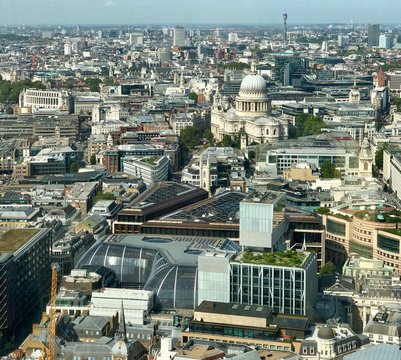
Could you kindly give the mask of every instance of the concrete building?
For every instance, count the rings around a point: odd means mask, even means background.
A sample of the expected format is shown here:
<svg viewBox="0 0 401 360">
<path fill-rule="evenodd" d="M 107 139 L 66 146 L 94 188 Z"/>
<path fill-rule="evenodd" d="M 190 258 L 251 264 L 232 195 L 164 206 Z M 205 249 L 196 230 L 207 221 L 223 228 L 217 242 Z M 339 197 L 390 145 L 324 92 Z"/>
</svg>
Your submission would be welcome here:
<svg viewBox="0 0 401 360">
<path fill-rule="evenodd" d="M 323 216 L 323 222 L 326 230 L 325 234 L 327 247 L 327 258 L 339 267 L 342 267 L 346 260 L 353 252 L 365 258 L 383 261 L 385 265 L 393 266 L 397 269 L 401 269 L 400 256 L 400 243 L 401 237 L 396 227 L 400 215 L 398 210 L 389 208 L 378 211 L 377 212 L 376 208 L 367 210 L 351 210 L 344 212 L 331 213 Z"/>
<path fill-rule="evenodd" d="M 43 109 L 52 110 L 56 110 L 64 112 L 71 113 L 73 103 L 71 94 L 67 91 L 63 90 L 62 91 L 48 90 L 28 89 L 24 89 L 21 93 L 19 97 L 19 107 L 29 109 L 33 113 L 37 112 Z"/>
<path fill-rule="evenodd" d="M 89 234 L 68 234 L 62 239 L 55 241 L 52 246 L 52 261 L 59 264 L 60 269 L 58 273 L 60 283 L 64 275 L 68 275 L 78 262 L 81 257 L 89 248 L 95 241 L 93 235 Z"/>
<path fill-rule="evenodd" d="M 284 253 L 278 252 L 269 254 L 265 261 L 262 253 L 245 252 L 236 257 L 218 252 L 209 251 L 199 256 L 198 276 L 199 280 L 198 291 L 198 304 L 205 300 L 209 301 L 229 301 L 235 304 L 266 306 L 271 307 L 274 312 L 303 315 L 307 314 L 316 301 L 317 289 L 317 272 L 316 255 L 311 253 L 293 252 Z M 284 261 L 284 258 L 290 258 L 294 260 Z"/>
<path fill-rule="evenodd" d="M 267 249 L 272 250 L 277 248 L 283 240 L 286 227 L 285 216 L 285 194 L 271 191 L 263 194 L 255 192 L 240 202 L 240 245 L 244 247 L 249 247 L 263 251 Z"/>
<path fill-rule="evenodd" d="M 169 180 L 170 168 L 171 164 L 169 158 L 166 156 L 147 156 L 149 157 L 133 158 L 124 158 L 123 163 L 123 169 L 124 173 L 130 176 L 134 176 L 142 179 L 145 184 L 149 185 L 163 181 Z"/>
<path fill-rule="evenodd" d="M 99 200 L 101 201 L 97 201 L 90 211 L 89 214 L 93 214 L 95 213 L 104 217 L 109 221 L 109 222 L 111 226 L 112 221 L 116 218 L 118 212 L 123 209 L 123 205 L 120 203 L 118 203 L 114 200 Z"/>
<path fill-rule="evenodd" d="M 398 305 L 398 307 L 392 308 L 381 307 L 376 314 L 372 314 L 370 319 L 362 333 L 369 337 L 370 342 L 374 344 L 378 344 L 382 343 L 393 344 L 399 346 L 401 345 L 401 309 Z"/>
<path fill-rule="evenodd" d="M 392 34 L 386 33 L 379 35 L 379 48 L 384 49 L 389 49 L 393 47 L 393 39 Z"/>
<path fill-rule="evenodd" d="M 90 299 L 92 295 L 92 293 L 103 288 L 118 287 L 118 281 L 114 272 L 102 265 L 97 265 L 95 266 L 89 265 L 87 266 L 81 266 L 81 268 L 71 270 L 71 274 L 63 276 L 61 285 L 64 290 L 78 293 Z"/>
<path fill-rule="evenodd" d="M 92 207 L 94 203 L 95 197 L 99 190 L 100 186 L 98 182 L 76 182 L 66 193 L 66 199 L 72 206 L 81 211 L 81 214 L 86 215 Z"/>
<path fill-rule="evenodd" d="M 62 349 L 63 357 L 65 360 L 90 359 L 103 358 L 111 360 L 145 360 L 147 356 L 147 349 L 137 340 L 131 343 L 127 338 L 126 326 L 125 322 L 124 311 L 121 306 L 119 313 L 119 322 L 117 331 L 115 335 L 110 337 L 103 336 L 92 342 L 69 342 L 65 344 Z M 100 337 L 100 325 L 92 322 L 91 324 L 88 323 L 89 328 L 84 330 L 86 336 L 86 332 L 93 332 L 95 336 Z M 99 335 L 96 335 L 96 331 L 99 331 Z"/>
<path fill-rule="evenodd" d="M 131 205 L 119 212 L 117 219 L 113 224 L 113 233 L 139 233 L 142 224 L 156 218 L 161 217 L 175 211 L 208 198 L 208 193 L 204 190 L 185 184 L 170 182 L 160 182 L 152 185 L 145 191 L 138 196 Z"/>
<path fill-rule="evenodd" d="M 283 178 L 290 181 L 315 181 L 319 178 L 319 174 L 316 167 L 306 162 L 301 162 L 291 166 L 291 168 L 283 171 Z"/>
<path fill-rule="evenodd" d="M 387 344 L 381 344 L 374 346 L 367 346 L 360 349 L 354 353 L 345 356 L 343 360 L 374 360 L 379 359 L 383 356 L 385 356 L 386 360 L 398 360 L 400 356 L 400 351 L 399 346 Z"/>
<path fill-rule="evenodd" d="M 370 24 L 368 27 L 368 46 L 370 47 L 379 46 L 380 27 L 380 25 L 378 24 Z"/>
<path fill-rule="evenodd" d="M 41 306 L 45 305 L 45 300 L 50 290 L 51 266 L 51 255 L 52 233 L 50 229 L 13 229 L 9 230 L 2 230 L 0 236 L 0 327 L 1 337 L 6 337 L 12 336 L 22 322 L 29 316 L 40 310 Z"/>
<path fill-rule="evenodd" d="M 349 135 L 342 132 L 342 134 L 338 133 L 323 133 L 315 137 L 310 137 L 295 141 L 282 142 L 276 145 L 267 145 L 266 150 L 266 164 L 262 167 L 273 175 L 282 175 L 284 171 L 290 168 L 297 163 L 305 161 L 318 167 L 319 169 L 322 163 L 329 161 L 335 164 L 337 169 L 344 175 L 359 175 L 359 149 L 358 145 Z"/>
<path fill-rule="evenodd" d="M 141 33 L 130 33 L 129 36 L 129 41 L 130 45 L 135 45 L 133 46 L 139 45 L 143 45 L 144 39 L 144 35 Z"/>
<path fill-rule="evenodd" d="M 358 335 L 346 324 L 338 324 L 331 320 L 329 324 L 315 327 L 313 334 L 302 342 L 300 353 L 303 360 L 322 360 L 337 359 L 341 358 L 345 355 L 358 350 L 364 345 L 369 344 L 369 339 L 365 336 Z"/>
<path fill-rule="evenodd" d="M 173 36 L 173 47 L 183 47 L 187 45 L 186 42 L 186 32 L 185 28 L 178 26 L 176 26 L 173 31 L 174 31 Z"/>
<path fill-rule="evenodd" d="M 304 339 L 306 331 L 309 325 L 309 318 L 305 316 L 295 316 L 280 314 L 274 314 L 270 307 L 253 305 L 241 305 L 229 303 L 203 301 L 195 310 L 193 319 L 190 320 L 188 328 L 181 333 L 181 340 L 184 345 L 193 339 L 208 341 L 215 341 L 253 346 L 257 346 L 263 349 L 289 351 L 295 351 L 293 339 Z"/>
<path fill-rule="evenodd" d="M 388 86 L 392 92 L 393 91 L 394 91 L 399 93 L 401 90 L 401 73 L 397 72 L 388 72 L 390 73 L 386 73 Z"/>
<path fill-rule="evenodd" d="M 191 161 L 182 171 L 181 182 L 205 189 L 205 190 L 210 192 L 212 189 L 222 185 L 225 186 L 229 186 L 231 178 L 245 178 L 245 170 L 244 165 L 245 159 L 242 153 L 230 147 L 210 147 L 198 155 L 194 155 Z"/>
<path fill-rule="evenodd" d="M 136 324 L 143 324 L 144 320 L 144 316 L 151 312 L 154 306 L 154 296 L 152 291 L 128 289 L 121 289 L 105 288 L 93 292 L 92 294 L 90 312 L 91 315 L 104 316 L 110 317 L 115 315 L 117 310 L 123 301 L 125 314 L 125 319 L 127 323 Z"/>
</svg>

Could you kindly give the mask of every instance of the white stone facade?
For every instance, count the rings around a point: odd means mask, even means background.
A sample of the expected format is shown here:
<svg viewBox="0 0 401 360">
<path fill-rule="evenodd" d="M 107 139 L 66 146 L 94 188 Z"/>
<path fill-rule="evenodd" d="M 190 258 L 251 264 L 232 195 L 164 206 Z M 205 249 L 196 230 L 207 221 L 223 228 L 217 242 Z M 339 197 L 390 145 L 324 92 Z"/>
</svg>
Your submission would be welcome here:
<svg viewBox="0 0 401 360">
<path fill-rule="evenodd" d="M 218 92 L 215 96 L 214 103 L 211 114 L 211 130 L 216 140 L 221 141 L 225 134 L 234 137 L 242 130 L 246 136 L 247 145 L 253 142 L 262 143 L 271 142 L 288 139 L 288 130 L 289 118 L 272 116 L 271 113 L 271 102 L 267 94 L 267 88 L 266 83 L 262 76 L 256 74 L 255 64 L 253 66 L 252 73 L 244 78 L 241 84 L 240 92 L 235 101 L 235 108 L 230 108 L 226 110 L 223 105 L 221 97 Z"/>
<path fill-rule="evenodd" d="M 70 112 L 71 110 L 71 94 L 66 91 L 40 90 L 36 89 L 24 89 L 21 93 L 19 99 L 19 107 L 24 108 L 30 108 L 34 114 L 41 109 L 51 109 Z"/>
</svg>

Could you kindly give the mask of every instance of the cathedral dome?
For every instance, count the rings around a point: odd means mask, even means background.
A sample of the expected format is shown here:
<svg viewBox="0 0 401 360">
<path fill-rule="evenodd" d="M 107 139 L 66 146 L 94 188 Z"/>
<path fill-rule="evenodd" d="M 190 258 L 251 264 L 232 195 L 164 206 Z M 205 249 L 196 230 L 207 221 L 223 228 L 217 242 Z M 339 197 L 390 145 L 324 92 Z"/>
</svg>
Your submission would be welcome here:
<svg viewBox="0 0 401 360">
<path fill-rule="evenodd" d="M 267 91 L 267 87 L 265 79 L 262 76 L 254 74 L 249 74 L 251 75 L 248 75 L 243 79 L 241 83 L 240 92 L 265 92 Z"/>
</svg>

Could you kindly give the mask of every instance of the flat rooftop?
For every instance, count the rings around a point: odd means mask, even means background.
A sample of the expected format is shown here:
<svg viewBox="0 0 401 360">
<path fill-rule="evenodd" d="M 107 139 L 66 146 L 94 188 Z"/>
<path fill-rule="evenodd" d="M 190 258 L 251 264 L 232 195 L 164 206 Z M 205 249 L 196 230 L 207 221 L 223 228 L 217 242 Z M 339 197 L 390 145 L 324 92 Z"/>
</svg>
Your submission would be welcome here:
<svg viewBox="0 0 401 360">
<path fill-rule="evenodd" d="M 236 260 L 243 263 L 247 263 L 261 265 L 270 265 L 290 267 L 302 267 L 305 261 L 310 255 L 311 253 L 307 252 L 297 251 L 277 251 L 272 253 L 268 252 L 259 252 L 243 251 Z"/>
<path fill-rule="evenodd" d="M 234 191 L 232 192 L 226 192 L 209 198 L 205 200 L 177 211 L 171 214 L 161 217 L 160 220 L 164 221 L 175 220 L 173 221 L 210 223 L 239 223 L 239 203 L 246 198 L 248 194 L 240 192 Z"/>
<path fill-rule="evenodd" d="M 268 191 L 264 193 L 257 192 L 253 192 L 243 200 L 243 201 L 247 203 L 255 203 L 272 204 L 276 203 L 281 198 L 284 196 L 284 193 L 273 191 Z"/>
<path fill-rule="evenodd" d="M 228 303 L 207 301 L 203 301 L 195 310 L 195 312 L 202 312 L 218 314 L 223 314 L 239 316 L 264 318 L 265 320 L 272 315 L 272 308 L 265 306 L 250 305 L 242 304 L 234 304 Z"/>
<path fill-rule="evenodd" d="M 178 183 L 172 182 L 160 182 L 150 187 L 144 192 L 138 196 L 132 204 L 129 205 L 132 207 L 143 208 L 152 204 L 159 204 L 168 202 L 173 199 L 184 194 L 198 191 L 201 189 L 185 184 Z"/>
<path fill-rule="evenodd" d="M 162 252 L 170 263 L 185 266 L 196 266 L 198 260 L 198 256 L 203 253 L 203 251 L 213 248 L 221 250 L 229 249 L 232 242 L 228 240 L 193 237 L 179 237 L 157 236 L 129 235 L 111 235 L 103 244 L 117 244 L 131 248 L 137 248 L 146 249 L 157 252 Z"/>
<path fill-rule="evenodd" d="M 2 252 L 11 253 L 17 250 L 31 239 L 35 235 L 41 230 L 38 229 L 0 229 L 0 253 Z"/>
</svg>

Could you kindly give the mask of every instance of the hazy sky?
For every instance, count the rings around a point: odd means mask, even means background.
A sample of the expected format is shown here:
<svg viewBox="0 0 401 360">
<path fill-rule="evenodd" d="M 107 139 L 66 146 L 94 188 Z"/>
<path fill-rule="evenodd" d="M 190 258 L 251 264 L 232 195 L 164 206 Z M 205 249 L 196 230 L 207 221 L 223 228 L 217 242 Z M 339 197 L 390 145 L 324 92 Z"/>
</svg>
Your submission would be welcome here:
<svg viewBox="0 0 401 360">
<path fill-rule="evenodd" d="M 132 24 L 157 24 L 222 23 L 238 24 L 263 23 L 269 24 L 281 22 L 281 15 L 284 9 L 289 13 L 288 23 L 329 23 L 333 22 L 344 23 L 351 20 L 355 23 L 366 23 L 370 22 L 385 23 L 401 23 L 401 0 L 199 0 L 195 1 L 191 0 L 0 0 L 0 24 Z"/>
</svg>

